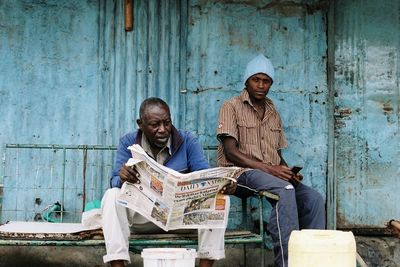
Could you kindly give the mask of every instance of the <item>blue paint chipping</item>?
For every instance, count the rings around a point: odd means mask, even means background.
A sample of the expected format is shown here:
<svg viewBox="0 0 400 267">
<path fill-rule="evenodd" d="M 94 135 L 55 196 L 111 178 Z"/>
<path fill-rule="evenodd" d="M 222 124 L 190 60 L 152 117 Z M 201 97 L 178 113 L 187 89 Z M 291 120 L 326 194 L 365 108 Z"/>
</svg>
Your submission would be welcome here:
<svg viewBox="0 0 400 267">
<path fill-rule="evenodd" d="M 289 164 L 303 166 L 304 183 L 311 185 L 325 196 L 327 192 L 327 173 L 335 181 L 329 184 L 334 194 L 326 200 L 337 208 L 337 221 L 339 227 L 383 227 L 382 222 L 397 216 L 400 212 L 397 206 L 400 168 L 398 161 L 400 151 L 399 128 L 400 95 L 399 91 L 400 63 L 399 2 L 386 0 L 381 2 L 337 1 L 328 7 L 324 1 L 203 1 L 197 0 L 133 1 L 134 21 L 133 31 L 125 33 L 123 1 L 72 0 L 68 1 L 5 0 L 0 2 L 0 145 L 4 148 L 6 144 L 60 144 L 59 148 L 28 150 L 2 149 L 0 179 L 0 206 L 0 223 L 9 220 L 31 220 L 47 206 L 59 202 L 66 207 L 66 220 L 77 221 L 86 203 L 100 198 L 108 184 L 109 169 L 113 163 L 113 150 L 88 151 L 86 173 L 82 172 L 84 155 L 82 149 L 64 150 L 63 145 L 90 145 L 115 146 L 121 135 L 136 127 L 136 119 L 141 101 L 149 96 L 160 96 L 170 104 L 175 126 L 196 132 L 203 145 L 215 146 L 218 142 L 215 136 L 218 112 L 222 102 L 243 90 L 242 75 L 246 63 L 256 54 L 262 53 L 270 58 L 276 68 L 276 77 L 269 95 L 281 113 L 290 147 L 282 153 Z M 233 203 L 230 224 L 233 228 L 240 224 L 240 203 Z M 333 23 L 334 35 L 328 40 L 328 23 Z M 328 9 L 333 7 L 334 20 L 327 22 Z M 334 58 L 328 60 L 327 49 L 334 49 Z M 334 134 L 330 133 L 329 125 L 335 125 Z M 328 73 L 328 65 L 333 65 L 333 73 Z M 328 148 L 331 143 L 334 148 L 331 156 Z M 211 161 L 215 162 L 215 153 L 211 153 Z M 328 76 L 335 77 L 329 84 Z"/>
</svg>

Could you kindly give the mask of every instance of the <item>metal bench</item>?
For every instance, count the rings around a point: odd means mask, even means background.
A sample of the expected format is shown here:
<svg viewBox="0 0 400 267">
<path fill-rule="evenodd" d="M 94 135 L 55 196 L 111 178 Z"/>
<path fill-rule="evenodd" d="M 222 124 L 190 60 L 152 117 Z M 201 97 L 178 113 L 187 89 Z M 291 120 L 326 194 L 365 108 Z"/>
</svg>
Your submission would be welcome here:
<svg viewBox="0 0 400 267">
<path fill-rule="evenodd" d="M 37 159 L 36 169 L 28 164 L 24 166 L 35 176 L 41 169 L 45 174 L 49 168 L 51 175 L 58 174 L 51 178 L 62 181 L 62 188 L 57 188 L 56 193 L 60 196 L 62 204 L 68 202 L 68 183 L 70 175 L 80 173 L 77 180 L 81 181 L 81 185 L 76 188 L 72 195 L 78 195 L 82 201 L 82 205 L 78 205 L 79 209 L 74 210 L 70 207 L 65 207 L 60 210 L 58 218 L 61 222 L 77 221 L 86 201 L 96 195 L 97 199 L 101 198 L 102 193 L 109 185 L 104 181 L 95 183 L 89 177 L 108 177 L 113 163 L 113 156 L 98 154 L 93 161 L 89 155 L 98 152 L 114 152 L 117 148 L 109 146 L 71 146 L 49 145 L 13 144 L 7 144 L 4 149 L 3 160 L 3 170 L 0 182 L 3 186 L 4 198 L 3 204 L 0 198 L 0 206 L 7 203 L 7 190 L 13 190 L 12 183 L 5 181 L 12 177 L 24 175 L 20 162 L 34 163 Z M 277 201 L 279 197 L 268 192 L 259 192 L 253 196 L 258 200 L 259 205 L 258 209 L 259 219 L 258 231 L 247 230 L 250 226 L 249 217 L 248 200 L 232 197 L 236 203 L 241 203 L 241 219 L 240 230 L 227 230 L 225 237 L 225 244 L 242 244 L 246 250 L 246 244 L 260 244 L 260 266 L 264 266 L 264 242 L 263 207 L 262 198 L 269 198 Z M 65 236 L 31 236 L 27 239 L 16 236 L 9 238 L 0 235 L 0 246 L 104 246 L 104 240 L 100 231 Z M 136 234 L 131 236 L 129 243 L 131 252 L 137 252 L 144 247 L 177 246 L 191 246 L 197 244 L 197 234 Z M 44 218 L 37 209 L 29 212 L 34 217 L 16 218 L 20 220 L 39 220 Z M 206 146 L 205 150 L 209 161 L 212 161 L 211 153 L 216 151 L 216 147 Z M 51 154 L 59 154 L 61 158 L 52 158 Z M 245 266 L 247 266 L 246 253 L 243 253 Z M 15 164 L 21 168 L 17 171 L 10 171 L 10 169 L 15 170 Z M 35 202 L 45 201 L 39 197 L 36 197 Z M 49 163 L 49 154 L 51 160 L 57 164 Z M 72 161 L 76 167 L 70 167 Z M 76 159 L 76 155 L 80 155 L 80 159 Z M 9 168 L 10 163 L 14 168 Z M 33 186 L 39 187 L 39 183 Z M 11 210 L 5 210 L 10 214 Z M 94 174 L 93 168 L 97 170 Z M 33 190 L 38 188 L 30 188 Z"/>
</svg>

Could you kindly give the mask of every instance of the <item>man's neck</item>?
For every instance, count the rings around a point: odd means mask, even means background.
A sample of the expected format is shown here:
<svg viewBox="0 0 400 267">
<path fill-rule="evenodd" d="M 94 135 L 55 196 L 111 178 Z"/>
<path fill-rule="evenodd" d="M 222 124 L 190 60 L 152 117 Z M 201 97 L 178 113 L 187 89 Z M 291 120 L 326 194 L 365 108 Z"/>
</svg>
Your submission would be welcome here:
<svg viewBox="0 0 400 267">
<path fill-rule="evenodd" d="M 250 96 L 250 100 L 252 104 L 256 110 L 259 118 L 262 119 L 264 115 L 265 111 L 265 99 L 260 100 L 252 99 Z"/>
</svg>

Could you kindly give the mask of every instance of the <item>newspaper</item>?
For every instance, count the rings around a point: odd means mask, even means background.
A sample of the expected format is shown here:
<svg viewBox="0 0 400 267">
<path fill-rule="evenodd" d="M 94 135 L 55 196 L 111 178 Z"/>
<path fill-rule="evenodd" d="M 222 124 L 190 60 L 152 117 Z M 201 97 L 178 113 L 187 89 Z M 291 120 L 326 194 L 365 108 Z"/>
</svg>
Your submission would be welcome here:
<svg viewBox="0 0 400 267">
<path fill-rule="evenodd" d="M 117 202 L 139 213 L 147 219 L 166 231 L 176 229 L 221 228 L 226 227 L 229 210 L 227 206 L 227 196 L 218 193 L 223 187 L 232 181 L 236 182 L 235 175 L 240 169 L 236 167 L 224 167 L 207 169 L 190 173 L 183 174 L 162 165 L 158 163 L 145 153 L 145 151 L 138 145 L 129 146 L 133 157 L 125 164 L 128 166 L 134 166 L 140 175 L 140 184 L 124 183 L 121 189 L 121 193 Z"/>
</svg>

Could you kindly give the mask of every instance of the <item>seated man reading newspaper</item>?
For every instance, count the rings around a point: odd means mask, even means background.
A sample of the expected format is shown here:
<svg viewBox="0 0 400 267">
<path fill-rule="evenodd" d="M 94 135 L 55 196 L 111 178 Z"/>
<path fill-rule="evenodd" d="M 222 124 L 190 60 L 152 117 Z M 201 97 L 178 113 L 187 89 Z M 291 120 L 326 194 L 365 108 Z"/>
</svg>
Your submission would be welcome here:
<svg viewBox="0 0 400 267">
<path fill-rule="evenodd" d="M 104 256 L 104 263 L 110 262 L 111 266 L 124 266 L 125 262 L 130 262 L 128 241 L 131 231 L 135 233 L 159 233 L 164 231 L 138 213 L 119 204 L 118 199 L 123 182 L 138 183 L 139 172 L 133 167 L 129 167 L 125 165 L 132 155 L 128 147 L 134 144 L 140 145 L 146 153 L 159 163 L 165 166 L 182 173 L 186 173 L 209 168 L 208 163 L 204 156 L 202 148 L 195 137 L 189 132 L 176 129 L 172 124 L 169 107 L 162 99 L 152 97 L 144 100 L 140 107 L 140 117 L 137 121 L 139 129 L 123 136 L 120 140 L 116 156 L 116 160 L 111 179 L 111 188 L 107 190 L 102 200 L 102 210 L 103 230 L 106 246 L 107 255 Z M 225 228 L 220 229 L 198 229 L 198 254 L 200 267 L 212 266 L 214 261 L 225 257 L 224 244 Z M 236 183 L 230 183 L 222 189 L 221 193 L 230 194 L 236 190 Z M 227 205 L 229 208 L 229 198 L 227 198 Z"/>
</svg>

